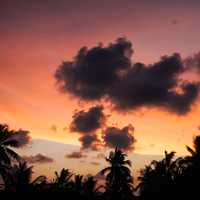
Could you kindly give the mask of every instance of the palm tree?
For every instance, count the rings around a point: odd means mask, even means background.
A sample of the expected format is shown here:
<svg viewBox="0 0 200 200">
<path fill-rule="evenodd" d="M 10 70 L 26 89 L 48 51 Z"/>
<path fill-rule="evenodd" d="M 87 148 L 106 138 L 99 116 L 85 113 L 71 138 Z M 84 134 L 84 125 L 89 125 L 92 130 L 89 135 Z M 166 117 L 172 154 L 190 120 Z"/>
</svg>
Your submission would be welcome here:
<svg viewBox="0 0 200 200">
<path fill-rule="evenodd" d="M 72 192 L 73 190 L 73 194 L 76 200 L 77 199 L 85 199 L 89 200 L 90 199 L 94 199 L 98 196 L 99 192 L 98 193 L 99 189 L 103 186 L 97 186 L 97 180 L 94 179 L 94 177 L 89 175 L 90 176 L 85 177 L 82 175 L 78 175 L 80 174 L 76 175 L 75 174 L 73 181 L 71 183 L 70 188 Z"/>
<path fill-rule="evenodd" d="M 93 176 L 88 176 L 88 177 L 84 179 L 83 186 L 83 192 L 84 198 L 89 200 L 90 198 L 91 200 L 96 198 L 98 195 L 98 191 L 101 187 L 102 186 L 97 186 L 97 180 L 95 180 Z"/>
<path fill-rule="evenodd" d="M 72 183 L 73 187 L 72 185 L 73 189 L 77 192 L 80 192 L 82 190 L 83 186 L 83 175 L 78 175 L 80 174 L 74 176 L 74 181 Z"/>
<path fill-rule="evenodd" d="M 110 154 L 108 158 L 106 158 L 106 160 L 109 164 L 110 166 L 104 169 L 99 172 L 103 175 L 106 174 L 106 193 L 113 199 L 117 198 L 124 199 L 128 199 L 128 196 L 132 198 L 133 194 L 133 179 L 131 175 L 131 171 L 130 171 L 129 167 L 131 167 L 131 162 L 132 161 L 124 159 L 128 156 L 116 147 L 114 152 L 110 152 Z"/>
<path fill-rule="evenodd" d="M 192 194 L 195 198 L 198 194 L 199 196 L 199 190 L 200 170 L 200 136 L 196 136 L 194 139 L 193 144 L 193 148 L 186 146 L 187 149 L 190 154 L 190 155 L 185 157 L 181 160 L 180 167 L 182 169 L 182 173 L 177 182 L 178 188 L 179 193 L 183 194 L 185 196 L 190 196 L 190 198 L 192 198 Z"/>
<path fill-rule="evenodd" d="M 83 175 L 78 175 L 80 174 L 76 175 L 75 174 L 73 181 L 72 180 L 71 185 L 70 187 L 73 193 L 73 195 L 77 198 L 75 199 L 80 199 L 83 193 Z"/>
<path fill-rule="evenodd" d="M 186 147 L 188 151 L 191 155 L 193 157 L 200 157 L 200 136 L 196 136 L 193 142 L 193 145 L 194 149 L 190 148 L 192 147 L 186 146 Z"/>
<path fill-rule="evenodd" d="M 67 169 L 63 168 L 59 174 L 57 171 L 55 173 L 56 177 L 53 181 L 53 189 L 56 193 L 58 191 L 62 192 L 65 192 L 70 188 L 71 184 L 72 184 L 71 179 L 73 175 L 69 170 L 70 169 Z"/>
<path fill-rule="evenodd" d="M 5 176 L 4 183 L 5 187 L 5 191 L 12 192 L 21 192 L 25 191 L 25 192 L 29 191 L 29 192 L 34 190 L 32 189 L 39 189 L 39 186 L 44 185 L 42 184 L 46 183 L 46 177 L 44 176 L 40 176 L 35 179 L 32 182 L 32 175 L 33 171 L 32 170 L 32 166 L 28 166 L 26 161 L 20 161 L 20 162 L 16 164 L 13 166 L 11 166 L 4 171 L 5 175 L 4 173 L 3 179 Z"/>
<path fill-rule="evenodd" d="M 11 131 L 7 125 L 4 125 L 0 124 L 0 165 L 10 165 L 11 163 L 11 159 L 20 160 L 20 156 L 14 151 L 9 147 L 18 147 L 18 142 L 13 135 L 13 134 L 17 134 L 17 131 L 12 130 Z"/>
<path fill-rule="evenodd" d="M 180 174 L 179 163 L 182 160 L 179 158 L 174 160 L 175 152 L 170 152 L 169 154 L 166 150 L 165 152 L 165 156 L 162 160 L 158 161 L 155 160 L 153 161 L 143 169 L 141 170 L 139 178 L 138 178 L 140 182 L 138 186 L 137 187 L 141 196 L 142 199 L 161 199 L 165 198 L 170 195 L 174 192 L 173 189 L 175 184 L 175 180 L 177 179 L 178 174 Z"/>
</svg>

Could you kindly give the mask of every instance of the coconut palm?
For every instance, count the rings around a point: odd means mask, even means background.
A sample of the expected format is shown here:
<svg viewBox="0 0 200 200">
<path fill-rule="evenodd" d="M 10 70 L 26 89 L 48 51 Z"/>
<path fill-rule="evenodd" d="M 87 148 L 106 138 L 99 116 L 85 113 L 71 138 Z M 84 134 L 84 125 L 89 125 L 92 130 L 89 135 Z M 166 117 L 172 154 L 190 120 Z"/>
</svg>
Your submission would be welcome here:
<svg viewBox="0 0 200 200">
<path fill-rule="evenodd" d="M 178 159 L 174 159 L 175 153 L 176 152 L 172 152 L 168 153 L 166 150 L 165 152 L 165 156 L 162 160 L 158 161 L 155 160 L 153 161 L 143 169 L 141 170 L 139 178 L 138 178 L 140 182 L 137 188 L 139 188 L 139 192 L 141 196 L 142 199 L 162 199 L 162 198 L 172 194 L 172 190 L 174 187 L 176 178 L 177 178 L 179 171 L 179 167 L 178 163 L 180 162 L 180 158 Z"/>
<path fill-rule="evenodd" d="M 14 151 L 9 147 L 18 147 L 18 142 L 15 137 L 12 136 L 15 134 L 17 134 L 17 131 L 12 130 L 11 131 L 7 125 L 4 125 L 0 124 L 0 164 L 6 165 L 10 165 L 11 163 L 11 159 L 20 160 L 20 156 Z"/>
<path fill-rule="evenodd" d="M 55 175 L 56 176 L 55 179 L 53 181 L 53 190 L 57 192 L 58 191 L 62 192 L 66 192 L 70 187 L 72 183 L 71 180 L 71 179 L 73 175 L 69 170 L 70 169 L 67 169 L 63 168 L 59 174 L 56 170 Z"/>
<path fill-rule="evenodd" d="M 185 196 L 190 196 L 191 199 L 193 194 L 194 198 L 195 197 L 199 195 L 199 185 L 198 183 L 200 179 L 200 136 L 196 136 L 194 139 L 193 144 L 193 148 L 186 146 L 187 149 L 190 154 L 190 155 L 183 158 L 181 164 L 182 173 L 177 182 L 178 189 L 179 193 L 183 194 Z"/>
<path fill-rule="evenodd" d="M 102 186 L 97 186 L 97 180 L 95 180 L 93 176 L 89 176 L 85 178 L 83 184 L 83 194 L 85 199 L 91 199 L 91 200 L 96 198 L 98 195 L 98 191 L 101 187 Z"/>
<path fill-rule="evenodd" d="M 25 191 L 25 192 L 29 191 L 29 192 L 34 190 L 35 189 L 39 189 L 39 185 L 44 185 L 42 184 L 46 183 L 46 177 L 44 176 L 40 176 L 33 180 L 32 179 L 32 175 L 33 171 L 32 170 L 32 166 L 28 166 L 27 162 L 23 161 L 20 161 L 20 162 L 11 166 L 4 171 L 4 175 L 3 178 L 6 177 L 4 180 L 5 190 L 5 191 L 14 192 L 21 192 Z"/>
<path fill-rule="evenodd" d="M 106 174 L 106 193 L 112 197 L 109 198 L 119 198 L 119 196 L 122 200 L 124 198 L 128 199 L 128 197 L 132 197 L 133 191 L 133 179 L 131 175 L 131 171 L 130 171 L 129 167 L 131 167 L 131 162 L 132 161 L 124 159 L 128 156 L 116 147 L 114 152 L 111 152 L 109 156 L 106 160 L 109 164 L 109 166 L 99 172 L 103 175 Z"/>
</svg>

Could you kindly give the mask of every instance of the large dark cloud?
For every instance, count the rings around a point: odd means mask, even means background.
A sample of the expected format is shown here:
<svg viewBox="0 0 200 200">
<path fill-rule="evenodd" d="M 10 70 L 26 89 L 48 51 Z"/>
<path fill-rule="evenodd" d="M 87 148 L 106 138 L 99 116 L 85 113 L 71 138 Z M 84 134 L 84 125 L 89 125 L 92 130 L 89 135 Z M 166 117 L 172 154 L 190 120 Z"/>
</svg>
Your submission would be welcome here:
<svg viewBox="0 0 200 200">
<path fill-rule="evenodd" d="M 120 72 L 130 67 L 131 63 L 127 55 L 132 51 L 130 42 L 124 39 L 118 39 L 116 43 L 110 44 L 107 48 L 100 45 L 90 49 L 88 49 L 85 47 L 81 48 L 75 58 L 73 62 L 64 62 L 57 70 L 55 76 L 62 90 L 69 92 L 74 95 L 79 97 L 84 100 L 93 100 L 98 99 L 105 95 L 114 82 L 117 80 Z"/>
<path fill-rule="evenodd" d="M 75 159 L 86 158 L 87 156 L 80 151 L 77 151 L 70 153 L 66 155 L 66 158 Z"/>
<path fill-rule="evenodd" d="M 98 100 L 102 98 L 106 98 L 119 110 L 127 110 L 134 109 L 145 106 L 150 107 L 159 107 L 178 114 L 185 114 L 190 111 L 191 107 L 197 98 L 199 89 L 199 83 L 186 81 L 182 82 L 180 78 L 187 68 L 185 66 L 185 62 L 178 53 L 173 54 L 169 56 L 164 56 L 157 62 L 150 65 L 146 65 L 142 63 L 137 63 L 133 64 L 131 61 L 131 56 L 133 51 L 131 42 L 124 38 L 120 38 L 114 43 L 110 44 L 106 47 L 100 45 L 90 49 L 85 47 L 80 50 L 73 61 L 64 62 L 57 70 L 55 76 L 62 91 L 67 92 L 83 100 Z"/>
<path fill-rule="evenodd" d="M 110 95 L 110 97 L 114 103 L 117 108 L 124 110 L 132 109 L 143 106 L 147 106 L 162 107 L 167 109 L 178 114 L 185 114 L 190 110 L 191 106 L 198 96 L 198 92 L 199 84 L 195 83 L 183 82 L 179 81 L 178 76 L 184 72 L 184 66 L 181 58 L 179 54 L 172 54 L 174 55 L 162 57 L 160 61 L 151 65 L 147 66 L 141 63 L 137 63 L 114 85 Z"/>
<path fill-rule="evenodd" d="M 134 145 L 136 141 L 135 137 L 133 135 L 134 129 L 132 125 L 128 125 L 121 129 L 119 128 L 114 127 L 110 127 L 106 128 L 103 132 L 103 139 L 105 146 L 107 146 L 113 148 L 117 147 L 126 151 L 127 150 L 132 150 L 134 149 Z"/>
<path fill-rule="evenodd" d="M 73 120 L 70 126 L 70 130 L 73 132 L 86 133 L 86 134 L 94 131 L 101 127 L 104 123 L 105 121 L 105 117 L 103 111 L 103 107 L 101 106 L 95 106 L 93 107 L 92 107 L 87 111 L 82 110 L 75 113 L 72 118 L 73 118 Z"/>
<path fill-rule="evenodd" d="M 51 158 L 42 154 L 37 154 L 33 156 L 23 156 L 23 159 L 32 164 L 38 163 L 39 164 L 48 163 L 52 163 L 54 160 Z"/>
</svg>

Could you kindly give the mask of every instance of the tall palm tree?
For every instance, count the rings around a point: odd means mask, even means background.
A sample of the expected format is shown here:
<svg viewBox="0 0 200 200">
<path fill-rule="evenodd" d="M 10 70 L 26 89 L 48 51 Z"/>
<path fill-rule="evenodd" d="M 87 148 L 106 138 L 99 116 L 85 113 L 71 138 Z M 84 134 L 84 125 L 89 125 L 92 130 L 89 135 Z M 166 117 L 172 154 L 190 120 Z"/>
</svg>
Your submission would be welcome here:
<svg viewBox="0 0 200 200">
<path fill-rule="evenodd" d="M 199 195 L 199 190 L 200 170 L 200 136 L 196 136 L 194 139 L 193 144 L 193 148 L 186 146 L 187 149 L 190 154 L 190 155 L 183 158 L 181 162 L 181 166 L 182 172 L 181 177 L 180 175 L 177 184 L 178 182 L 178 191 L 185 196 L 190 196 L 191 199 L 193 195 L 195 197 Z"/>
<path fill-rule="evenodd" d="M 0 124 L 0 166 L 1 164 L 6 165 L 10 165 L 11 163 L 11 159 L 20 160 L 20 156 L 14 151 L 9 147 L 18 147 L 18 142 L 15 137 L 11 137 L 14 135 L 12 134 L 17 134 L 17 132 L 13 130 L 10 130 L 8 126 Z"/>
<path fill-rule="evenodd" d="M 130 160 L 126 160 L 127 155 L 121 151 L 121 150 L 116 147 L 114 152 L 110 152 L 109 157 L 105 159 L 109 164 L 109 166 L 99 172 L 103 175 L 106 175 L 106 193 L 108 193 L 113 199 L 115 198 L 119 198 L 119 195 L 121 199 L 126 198 L 126 199 L 131 196 L 132 198 L 133 190 L 133 179 L 131 175 L 131 171 L 130 171 L 129 167 L 131 167 L 131 162 Z"/>
</svg>

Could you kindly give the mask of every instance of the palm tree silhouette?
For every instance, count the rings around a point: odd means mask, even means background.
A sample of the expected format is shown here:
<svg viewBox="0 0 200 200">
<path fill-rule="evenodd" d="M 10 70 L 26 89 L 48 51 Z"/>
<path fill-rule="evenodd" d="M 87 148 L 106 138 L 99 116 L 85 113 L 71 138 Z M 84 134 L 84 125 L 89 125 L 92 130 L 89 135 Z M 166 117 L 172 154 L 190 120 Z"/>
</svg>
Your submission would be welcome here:
<svg viewBox="0 0 200 200">
<path fill-rule="evenodd" d="M 0 124 L 0 166 L 1 164 L 6 165 L 10 165 L 11 163 L 11 159 L 20 160 L 20 156 L 14 151 L 9 147 L 13 147 L 17 148 L 18 146 L 18 141 L 13 137 L 13 134 L 17 134 L 17 131 L 12 130 L 11 131 L 7 125 L 4 125 Z"/>
<path fill-rule="evenodd" d="M 183 158 L 180 163 L 180 167 L 182 171 L 182 172 L 178 178 L 177 183 L 177 190 L 184 196 L 189 196 L 191 199 L 193 195 L 195 197 L 199 195 L 199 185 L 198 183 L 200 179 L 200 136 L 196 136 L 193 141 L 193 148 L 186 146 L 187 149 L 190 154 L 190 155 Z"/>
<path fill-rule="evenodd" d="M 165 156 L 162 160 L 158 161 L 154 160 L 148 165 L 143 169 L 140 172 L 140 177 L 139 175 L 138 179 L 140 182 L 138 186 L 137 187 L 139 190 L 140 195 L 142 199 L 160 199 L 167 198 L 174 193 L 175 183 L 177 177 L 180 173 L 179 165 L 179 161 L 180 163 L 182 158 L 174 159 L 175 155 L 175 151 L 174 153 L 173 151 L 169 153 L 165 150 Z"/>
<path fill-rule="evenodd" d="M 93 176 L 89 176 L 85 178 L 83 184 L 83 190 L 84 198 L 89 200 L 90 198 L 91 200 L 96 198 L 98 195 L 98 190 L 102 187 L 100 186 L 97 187 L 97 180 L 95 180 Z"/>
<path fill-rule="evenodd" d="M 112 199 L 128 199 L 129 197 L 133 198 L 133 179 L 131 175 L 131 171 L 130 171 L 129 167 L 131 167 L 131 162 L 132 161 L 124 159 L 128 156 L 116 147 L 114 152 L 110 152 L 109 157 L 105 159 L 109 164 L 110 166 L 105 168 L 99 172 L 103 175 L 106 174 L 106 192 L 108 196 Z"/>
<path fill-rule="evenodd" d="M 33 171 L 32 170 L 32 166 L 28 166 L 27 162 L 23 161 L 20 161 L 20 162 L 8 168 L 5 171 L 6 175 L 2 177 L 6 177 L 5 181 L 4 179 L 5 191 L 12 192 L 30 192 L 34 190 L 32 189 L 39 189 L 39 186 L 44 185 L 42 184 L 46 183 L 46 177 L 44 176 L 40 176 L 33 180 L 32 179 L 32 175 Z"/>
<path fill-rule="evenodd" d="M 60 172 L 59 174 L 56 170 L 55 174 L 56 178 L 53 181 L 53 189 L 56 193 L 58 191 L 62 192 L 65 192 L 70 189 L 71 183 L 72 185 L 71 179 L 73 175 L 69 170 L 70 169 L 67 169 L 63 168 Z"/>
</svg>

